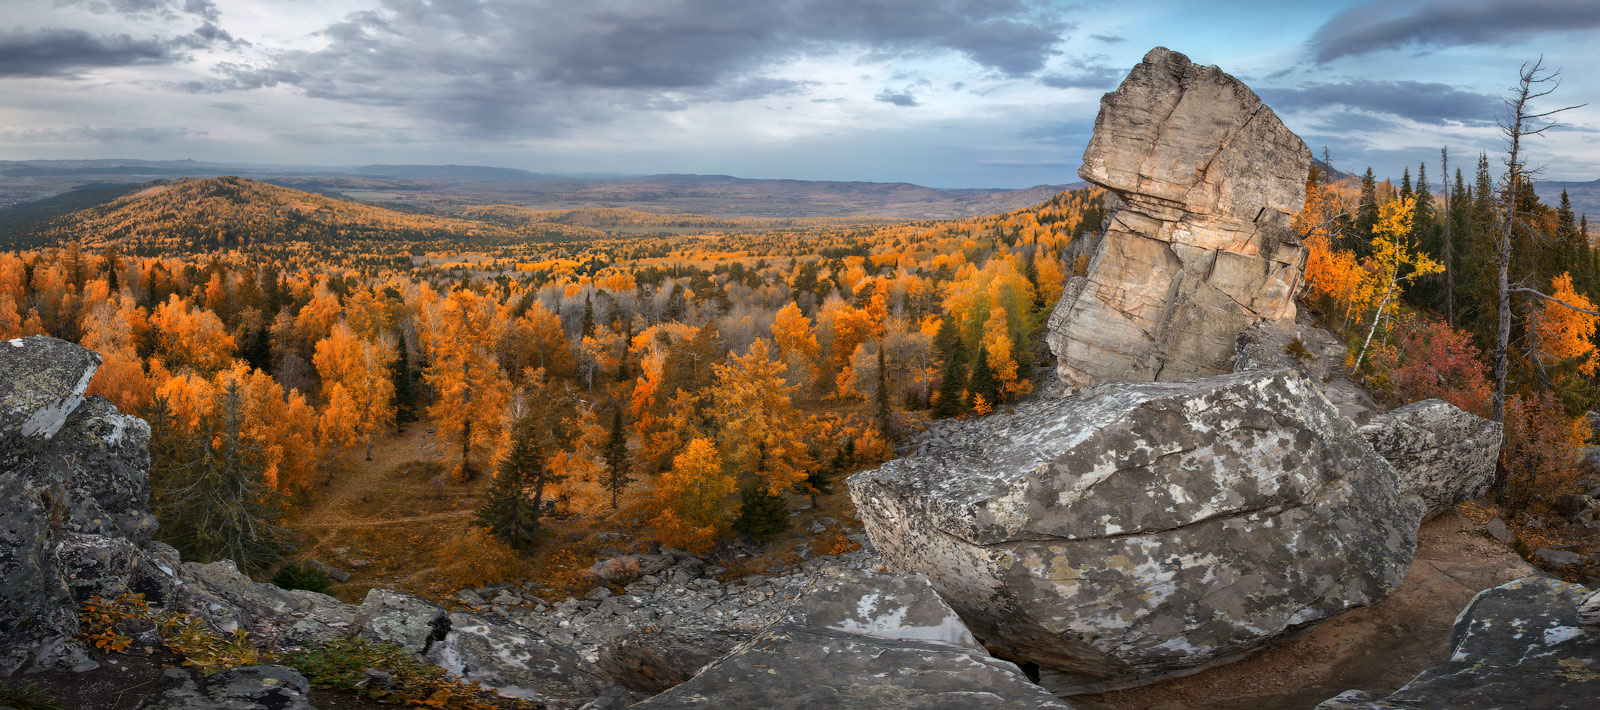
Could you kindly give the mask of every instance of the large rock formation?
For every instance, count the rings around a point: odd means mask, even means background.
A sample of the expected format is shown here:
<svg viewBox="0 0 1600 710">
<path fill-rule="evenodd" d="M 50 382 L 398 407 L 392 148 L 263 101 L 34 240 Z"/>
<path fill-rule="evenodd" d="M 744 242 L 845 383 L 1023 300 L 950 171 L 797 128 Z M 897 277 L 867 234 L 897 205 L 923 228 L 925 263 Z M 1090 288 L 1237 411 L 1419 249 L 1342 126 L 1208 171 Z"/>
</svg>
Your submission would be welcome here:
<svg viewBox="0 0 1600 710">
<path fill-rule="evenodd" d="M 1480 592 L 1459 615 L 1452 633 L 1453 647 L 1449 661 L 1423 672 L 1399 690 L 1381 698 L 1365 691 L 1349 691 L 1318 706 L 1318 710 L 1396 710 L 1416 708 L 1512 708 L 1571 709 L 1600 707 L 1600 627 L 1584 625 L 1578 605 L 1591 592 L 1585 587 L 1543 577 L 1528 577 Z"/>
<path fill-rule="evenodd" d="M 1296 313 L 1293 297 L 1303 278 L 1305 252 L 1289 223 L 1302 206 L 1311 155 L 1306 147 L 1247 86 L 1215 67 L 1196 66 L 1181 54 L 1158 47 L 1150 51 L 1115 92 L 1105 94 L 1079 175 L 1108 190 L 1106 232 L 1093 247 L 1086 276 L 1072 278 L 1050 319 L 1047 341 L 1058 359 L 1058 374 L 1070 387 L 1081 388 L 1108 381 L 1182 379 L 1228 372 L 1238 332 L 1263 319 L 1289 319 Z"/>
<path fill-rule="evenodd" d="M 1105 384 L 1065 398 L 1041 398 L 1018 405 L 1013 413 L 939 425 L 918 439 L 914 453 L 848 479 L 850 491 L 867 532 L 891 569 L 922 573 L 989 647 L 1040 665 L 1046 686 L 1064 694 L 1126 686 L 1231 660 L 1272 640 L 1346 610 L 1382 600 L 1400 586 L 1413 554 L 1424 504 L 1403 490 L 1390 467 L 1307 379 L 1289 370 L 1240 373 L 1184 382 Z"/>
</svg>

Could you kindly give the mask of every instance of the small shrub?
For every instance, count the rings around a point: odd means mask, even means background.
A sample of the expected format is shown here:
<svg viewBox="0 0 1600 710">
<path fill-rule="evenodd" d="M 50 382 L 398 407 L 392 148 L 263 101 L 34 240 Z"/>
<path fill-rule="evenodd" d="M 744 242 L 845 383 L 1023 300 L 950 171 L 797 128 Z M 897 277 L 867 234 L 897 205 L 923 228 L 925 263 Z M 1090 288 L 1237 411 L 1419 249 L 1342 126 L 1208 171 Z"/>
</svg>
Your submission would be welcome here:
<svg viewBox="0 0 1600 710">
<path fill-rule="evenodd" d="M 207 675 L 226 669 L 260 664 L 271 660 L 271 653 L 253 647 L 246 632 L 240 628 L 229 635 L 219 634 L 198 617 L 182 613 L 154 610 L 137 594 L 124 594 L 115 599 L 91 598 L 79 609 L 80 633 L 83 639 L 102 651 L 125 651 L 132 643 L 132 639 L 117 630 L 118 622 L 129 619 L 148 621 L 157 627 L 162 647 L 183 659 L 183 663 L 196 668 Z"/>
<path fill-rule="evenodd" d="M 347 690 L 384 703 L 404 704 L 455 710 L 492 710 L 496 708 L 534 708 L 535 704 L 503 700 L 483 690 L 478 685 L 451 678 L 441 668 L 419 662 L 398 647 L 357 638 L 336 638 L 286 656 L 282 662 L 302 673 L 315 688 Z M 386 683 L 374 683 L 368 679 L 369 668 L 389 673 Z"/>
<path fill-rule="evenodd" d="M 1313 355 L 1300 338 L 1296 336 L 1284 346 L 1283 351 L 1286 355 L 1293 357 L 1297 362 L 1303 365 L 1313 359 Z"/>
<path fill-rule="evenodd" d="M 272 584 L 286 590 L 303 590 L 327 594 L 332 588 L 333 582 L 325 572 L 310 563 L 291 561 L 283 564 L 270 580 Z"/>
<path fill-rule="evenodd" d="M 25 682 L 0 684 L 0 707 L 10 708 L 14 710 L 65 710 L 65 708 L 52 698 L 41 688 L 33 683 Z"/>
</svg>

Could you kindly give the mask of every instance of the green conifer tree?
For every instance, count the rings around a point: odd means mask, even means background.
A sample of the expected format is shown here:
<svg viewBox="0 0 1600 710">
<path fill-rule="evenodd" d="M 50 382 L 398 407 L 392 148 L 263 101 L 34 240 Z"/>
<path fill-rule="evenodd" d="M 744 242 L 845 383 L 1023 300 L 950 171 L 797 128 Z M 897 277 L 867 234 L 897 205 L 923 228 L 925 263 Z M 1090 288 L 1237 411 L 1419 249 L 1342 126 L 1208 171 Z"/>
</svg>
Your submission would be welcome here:
<svg viewBox="0 0 1600 710">
<path fill-rule="evenodd" d="M 613 418 L 610 432 L 604 453 L 607 474 L 604 483 L 611 497 L 612 510 L 618 509 L 620 495 L 633 480 L 630 476 L 631 464 L 628 449 L 628 441 L 621 404 L 613 407 Z"/>
<path fill-rule="evenodd" d="M 545 453 L 540 443 L 533 417 L 524 417 L 514 424 L 511 449 L 500 462 L 495 479 L 482 506 L 477 510 L 476 523 L 511 548 L 526 551 L 536 547 L 541 536 L 540 518 L 542 514 L 544 486 L 559 480 L 560 476 L 547 467 Z"/>
<path fill-rule="evenodd" d="M 977 356 L 968 385 L 968 407 L 972 406 L 980 394 L 990 406 L 995 406 L 999 400 L 999 384 L 988 362 L 987 351 L 980 343 L 977 348 Z"/>
</svg>

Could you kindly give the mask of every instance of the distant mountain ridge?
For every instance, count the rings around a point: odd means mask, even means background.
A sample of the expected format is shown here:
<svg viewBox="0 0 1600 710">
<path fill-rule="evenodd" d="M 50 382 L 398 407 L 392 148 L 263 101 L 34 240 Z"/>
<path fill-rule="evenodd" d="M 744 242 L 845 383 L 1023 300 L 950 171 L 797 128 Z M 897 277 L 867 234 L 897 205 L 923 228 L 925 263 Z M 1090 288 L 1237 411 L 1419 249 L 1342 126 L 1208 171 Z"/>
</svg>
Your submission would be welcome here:
<svg viewBox="0 0 1600 710">
<path fill-rule="evenodd" d="M 1600 231 L 1600 225 L 1594 224 L 1600 221 L 1600 179 L 1590 181 L 1536 181 L 1534 187 L 1542 202 L 1551 206 L 1558 206 L 1562 189 L 1567 190 L 1574 212 L 1581 214 L 1587 214 L 1591 222 L 1591 232 Z"/>
</svg>

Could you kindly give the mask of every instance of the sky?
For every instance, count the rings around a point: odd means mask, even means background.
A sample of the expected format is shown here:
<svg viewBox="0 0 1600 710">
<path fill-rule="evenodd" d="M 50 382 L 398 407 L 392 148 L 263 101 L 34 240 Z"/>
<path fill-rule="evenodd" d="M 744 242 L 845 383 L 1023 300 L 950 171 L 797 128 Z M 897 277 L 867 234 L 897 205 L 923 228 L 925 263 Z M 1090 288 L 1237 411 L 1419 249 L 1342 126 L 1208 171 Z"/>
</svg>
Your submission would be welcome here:
<svg viewBox="0 0 1600 710">
<path fill-rule="evenodd" d="M 0 160 L 129 158 L 314 165 L 474 163 L 554 173 L 697 173 L 759 178 L 901 181 L 940 187 L 1016 187 L 1073 182 L 1103 93 L 1112 89 L 1152 46 L 1165 46 L 1244 79 L 1319 156 L 1325 146 L 1336 168 L 1393 177 L 1425 160 L 1436 182 L 1440 147 L 1451 148 L 1453 169 L 1503 147 L 1494 122 L 1523 62 L 1536 59 L 1564 72 L 1560 88 L 1537 108 L 1594 103 L 1560 115 L 1562 124 L 1533 140 L 1529 155 L 1547 179 L 1600 179 L 1600 2 L 1591 0 L 1382 0 L 1375 2 L 1265 2 L 946 0 L 0 0 Z"/>
</svg>

